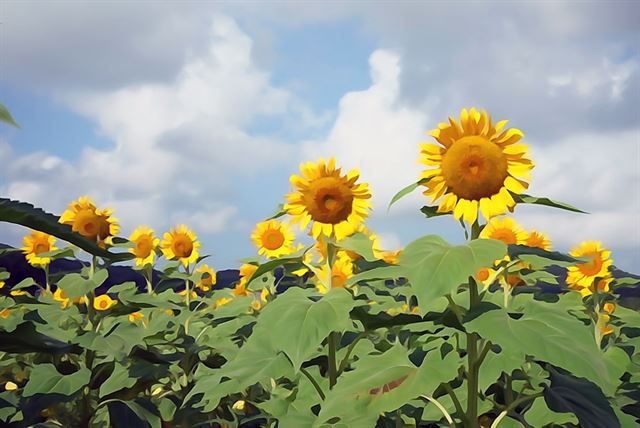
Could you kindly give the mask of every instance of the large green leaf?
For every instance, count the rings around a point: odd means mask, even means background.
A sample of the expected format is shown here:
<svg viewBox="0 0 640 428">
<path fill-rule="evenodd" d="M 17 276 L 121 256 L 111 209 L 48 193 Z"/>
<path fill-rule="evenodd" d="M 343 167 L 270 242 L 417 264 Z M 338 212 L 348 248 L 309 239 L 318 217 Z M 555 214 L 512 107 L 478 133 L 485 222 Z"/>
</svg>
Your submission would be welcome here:
<svg viewBox="0 0 640 428">
<path fill-rule="evenodd" d="M 0 121 L 4 122 L 11 125 L 19 128 L 20 127 L 16 121 L 14 119 L 6 106 L 1 103 L 0 104 Z"/>
<path fill-rule="evenodd" d="M 30 204 L 4 198 L 0 198 L 0 221 L 18 224 L 29 228 L 47 233 L 72 244 L 91 254 L 115 261 L 128 260 L 134 258 L 133 254 L 127 253 L 112 253 L 100 247 L 94 242 L 87 239 L 78 233 L 72 231 L 69 225 L 59 223 L 59 217 L 45 211 Z"/>
<path fill-rule="evenodd" d="M 29 397 L 38 394 L 60 394 L 67 397 L 73 395 L 86 385 L 88 384 L 91 374 L 90 370 L 84 367 L 72 374 L 63 374 L 59 373 L 53 364 L 43 363 L 35 366 L 31 371 L 29 376 L 29 380 L 25 386 L 23 393 L 23 397 Z"/>
<path fill-rule="evenodd" d="M 259 317 L 253 333 L 268 336 L 268 341 L 272 349 L 283 352 L 288 356 L 296 371 L 309 358 L 315 354 L 320 343 L 333 331 L 341 332 L 350 328 L 351 324 L 349 314 L 355 303 L 350 293 L 343 288 L 334 288 L 316 303 L 307 297 L 307 292 L 299 288 L 291 288 L 265 307 Z"/>
<path fill-rule="evenodd" d="M 522 316 L 515 320 L 507 311 L 502 309 L 489 311 L 466 323 L 465 328 L 470 332 L 476 332 L 483 337 L 500 346 L 506 354 L 518 355 L 524 360 L 526 354 L 568 370 L 577 376 L 584 377 L 594 382 L 608 394 L 612 394 L 619 383 L 618 378 L 624 371 L 626 354 L 616 347 L 604 354 L 596 345 L 591 326 L 587 326 L 561 308 L 555 305 L 532 300 L 527 296 L 518 296 L 520 303 L 527 299 Z"/>
<path fill-rule="evenodd" d="M 453 246 L 437 235 L 428 235 L 414 241 L 407 246 L 400 256 L 400 266 L 406 269 L 408 279 L 418 298 L 419 307 L 423 314 L 429 311 L 431 302 L 440 297 L 450 293 L 454 294 L 458 286 L 467 281 L 470 276 L 474 276 L 480 268 L 493 265 L 494 261 L 505 256 L 506 252 L 506 245 L 499 241 L 483 239 L 474 240 L 465 245 Z"/>
<path fill-rule="evenodd" d="M 347 280 L 346 285 L 352 285 L 362 281 L 396 279 L 404 276 L 405 272 L 403 268 L 399 266 L 384 266 L 365 271 L 357 274 L 353 276 Z"/>
<path fill-rule="evenodd" d="M 129 370 L 124 366 L 118 363 L 115 363 L 113 371 L 104 383 L 100 386 L 99 395 L 102 398 L 112 393 L 125 388 L 130 388 L 136 383 L 136 379 L 129 376 Z"/>
<path fill-rule="evenodd" d="M 352 251 L 358 254 L 368 261 L 373 261 L 377 260 L 373 252 L 373 242 L 368 236 L 363 233 L 358 232 L 350 236 L 345 238 L 338 243 L 336 245 L 343 249 Z"/>
<path fill-rule="evenodd" d="M 519 194 L 511 193 L 516 203 L 523 203 L 541 205 L 552 207 L 574 212 L 581 213 L 587 213 L 579 209 L 568 204 L 561 202 L 552 200 L 548 198 L 540 197 L 536 197 L 524 194 Z"/>
<path fill-rule="evenodd" d="M 543 398 L 540 398 L 535 400 L 532 406 L 525 412 L 525 418 L 528 423 L 535 427 L 542 427 L 553 423 L 560 424 L 570 423 L 575 424 L 578 422 L 577 418 L 571 413 L 560 413 L 554 412 L 548 408 Z"/>
<path fill-rule="evenodd" d="M 316 426 L 333 418 L 340 418 L 340 426 L 373 426 L 381 413 L 398 409 L 408 401 L 421 395 L 431 395 L 440 384 L 455 377 L 461 361 L 457 353 L 451 352 L 443 358 L 437 349 L 428 353 L 420 367 L 416 367 L 408 358 L 408 351 L 400 345 L 395 345 L 383 354 L 364 356 L 354 364 L 354 370 L 343 374 L 323 402 Z"/>
</svg>

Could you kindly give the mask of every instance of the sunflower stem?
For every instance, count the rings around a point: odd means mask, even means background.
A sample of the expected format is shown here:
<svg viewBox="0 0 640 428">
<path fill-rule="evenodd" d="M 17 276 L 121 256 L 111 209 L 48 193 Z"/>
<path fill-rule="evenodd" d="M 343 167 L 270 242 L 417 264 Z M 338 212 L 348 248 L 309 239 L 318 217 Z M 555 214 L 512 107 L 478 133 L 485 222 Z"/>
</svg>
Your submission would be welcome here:
<svg viewBox="0 0 640 428">
<path fill-rule="evenodd" d="M 336 359 L 338 334 L 337 332 L 331 332 L 327 338 L 328 344 L 328 363 L 329 385 L 331 390 L 337 381 L 337 363 Z"/>
<path fill-rule="evenodd" d="M 148 264 L 145 269 L 147 289 L 148 294 L 152 294 L 153 292 L 152 280 L 153 270 L 153 266 L 152 264 Z"/>
<path fill-rule="evenodd" d="M 189 278 L 185 279 L 185 288 L 186 294 L 185 292 L 187 310 L 189 311 L 190 309 L 190 283 Z M 189 324 L 189 317 L 185 320 L 185 324 L 184 326 L 185 330 L 185 334 L 188 334 Z M 189 271 L 189 267 L 188 263 L 185 267 L 185 270 L 188 277 L 190 273 Z"/>
<path fill-rule="evenodd" d="M 48 264 L 45 264 L 43 267 L 44 272 L 45 284 L 45 290 L 48 292 L 50 292 L 49 273 L 49 268 Z"/>
</svg>

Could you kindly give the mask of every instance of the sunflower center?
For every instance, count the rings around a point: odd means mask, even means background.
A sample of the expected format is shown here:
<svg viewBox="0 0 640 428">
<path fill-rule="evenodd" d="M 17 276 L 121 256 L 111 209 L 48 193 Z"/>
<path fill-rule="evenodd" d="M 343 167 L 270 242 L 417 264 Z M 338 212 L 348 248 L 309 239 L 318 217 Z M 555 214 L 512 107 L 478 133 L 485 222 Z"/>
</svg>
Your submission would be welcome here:
<svg viewBox="0 0 640 428">
<path fill-rule="evenodd" d="M 181 234 L 177 234 L 174 238 L 172 245 L 172 249 L 174 253 L 177 258 L 188 258 L 191 254 L 193 250 L 193 243 L 191 239 L 187 235 Z"/>
<path fill-rule="evenodd" d="M 38 254 L 39 254 L 50 251 L 49 250 L 49 244 L 44 242 L 38 242 L 34 247 L 33 249 L 33 253 Z"/>
<path fill-rule="evenodd" d="M 275 250 L 281 247 L 285 240 L 284 234 L 280 230 L 272 229 L 267 229 L 262 236 L 262 241 L 263 247 L 269 250 Z"/>
<path fill-rule="evenodd" d="M 77 215 L 72 227 L 72 230 L 78 232 L 82 235 L 89 238 L 95 239 L 98 235 L 100 231 L 100 219 L 93 210 L 86 209 L 78 211 Z"/>
<path fill-rule="evenodd" d="M 584 255 L 592 258 L 588 262 L 577 264 L 577 266 L 581 273 L 586 276 L 593 276 L 598 274 L 602 268 L 603 262 L 602 258 L 600 254 L 596 252 L 590 253 Z"/>
<path fill-rule="evenodd" d="M 459 197 L 470 200 L 479 200 L 484 197 L 489 197 L 499 192 L 508 174 L 507 166 L 507 160 L 500 147 L 481 136 L 474 135 L 464 137 L 456 141 L 443 156 L 442 165 L 442 173 L 448 187 Z"/>
<path fill-rule="evenodd" d="M 492 239 L 499 240 L 503 242 L 508 245 L 517 244 L 517 237 L 514 231 L 507 228 L 498 228 L 491 233 L 490 238 Z"/>
<path fill-rule="evenodd" d="M 136 241 L 135 246 L 135 253 L 137 257 L 141 258 L 145 258 L 149 256 L 151 252 L 152 248 L 152 239 L 148 236 L 142 236 Z"/>
<path fill-rule="evenodd" d="M 344 288 L 345 284 L 347 280 L 347 276 L 345 275 L 341 272 L 334 272 L 332 275 L 331 284 L 332 288 Z"/>
<path fill-rule="evenodd" d="M 481 281 L 485 281 L 489 278 L 490 274 L 489 269 L 485 268 L 483 268 L 479 270 L 476 275 L 476 278 Z"/>
<path fill-rule="evenodd" d="M 313 220 L 321 223 L 334 224 L 347 220 L 352 211 L 354 196 L 347 182 L 337 177 L 321 177 L 310 183 L 310 190 L 306 196 L 304 201 L 307 209 Z"/>
<path fill-rule="evenodd" d="M 101 300 L 99 303 L 99 307 L 104 309 L 107 308 L 108 304 L 109 303 L 105 300 Z"/>
</svg>

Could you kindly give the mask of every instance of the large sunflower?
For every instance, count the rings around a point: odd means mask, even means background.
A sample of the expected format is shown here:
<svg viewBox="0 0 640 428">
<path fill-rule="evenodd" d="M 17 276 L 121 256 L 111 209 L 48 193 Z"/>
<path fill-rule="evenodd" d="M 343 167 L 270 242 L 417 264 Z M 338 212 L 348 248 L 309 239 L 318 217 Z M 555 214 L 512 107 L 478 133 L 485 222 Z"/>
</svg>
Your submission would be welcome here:
<svg viewBox="0 0 640 428">
<path fill-rule="evenodd" d="M 129 252 L 135 255 L 135 259 L 136 265 L 142 266 L 153 263 L 155 258 L 156 250 L 159 244 L 159 239 L 154 234 L 154 230 L 146 226 L 140 226 L 133 231 L 129 238 L 129 239 L 134 245 L 134 247 L 130 248 Z"/>
<path fill-rule="evenodd" d="M 577 258 L 584 258 L 589 259 L 585 262 L 574 265 L 567 268 L 567 284 L 573 289 L 585 289 L 580 291 L 584 294 L 591 294 L 594 283 L 598 278 L 598 288 L 607 292 L 609 281 L 606 280 L 610 277 L 609 269 L 613 262 L 610 257 L 612 252 L 604 248 L 600 242 L 596 241 L 585 241 L 575 247 L 570 251 L 570 255 Z"/>
<path fill-rule="evenodd" d="M 56 250 L 55 243 L 56 239 L 52 236 L 43 232 L 37 231 L 32 231 L 31 233 L 23 238 L 24 247 L 22 249 L 29 263 L 34 266 L 45 266 L 49 264 L 51 260 L 49 257 L 39 257 L 40 254 Z"/>
<path fill-rule="evenodd" d="M 165 257 L 171 260 L 175 259 L 180 260 L 186 268 L 191 263 L 195 263 L 199 256 L 198 249 L 201 243 L 197 240 L 197 236 L 184 224 L 180 224 L 168 232 L 164 233 L 161 245 L 161 249 Z"/>
<path fill-rule="evenodd" d="M 102 209 L 98 209 L 92 199 L 86 196 L 81 196 L 76 200 L 71 202 L 63 213 L 59 220 L 60 223 L 71 225 L 73 231 L 79 233 L 89 239 L 96 241 L 99 245 L 103 247 L 107 244 L 111 244 L 111 239 L 118 233 L 120 229 L 117 218 L 113 217 L 113 210 L 109 208 Z"/>
<path fill-rule="evenodd" d="M 335 168 L 335 158 L 331 158 L 327 161 L 321 159 L 316 163 L 311 162 L 300 164 L 301 175 L 292 175 L 290 181 L 296 187 L 296 191 L 287 195 L 287 203 L 285 209 L 295 223 L 300 223 L 301 229 L 305 229 L 311 220 L 313 222 L 311 230 L 313 237 L 317 239 L 321 235 L 329 237 L 334 236 L 339 240 L 354 233 L 368 215 L 368 211 L 371 207 L 371 194 L 367 183 L 356 183 L 359 177 L 359 170 L 351 170 L 346 175 L 342 175 L 341 168 Z"/>
<path fill-rule="evenodd" d="M 99 232 L 97 237 L 99 245 L 104 248 L 107 244 L 112 245 L 112 238 L 120 231 L 120 227 L 118 223 L 118 219 L 113 216 L 113 210 L 109 208 L 95 210 L 99 220 Z"/>
<path fill-rule="evenodd" d="M 293 247 L 294 235 L 289 226 L 285 223 L 280 222 L 276 220 L 268 220 L 257 224 L 251 236 L 254 243 L 258 249 L 258 253 L 266 257 L 275 258 L 293 253 L 296 249 Z"/>
<path fill-rule="evenodd" d="M 427 187 L 423 194 L 432 198 L 432 203 L 442 197 L 437 212 L 452 212 L 456 220 L 461 218 L 472 224 L 478 219 L 478 208 L 486 220 L 512 209 L 516 205 L 512 194 L 520 194 L 527 188 L 533 163 L 528 157 L 528 147 L 517 142 L 524 136 L 520 130 L 513 128 L 503 130 L 506 120 L 494 124 L 486 111 L 479 112 L 474 107 L 469 110 L 462 109 L 459 122 L 450 117 L 448 123 L 442 123 L 429 133 L 439 144 L 427 143 L 421 144 L 421 161 L 424 165 L 435 167 L 424 171 L 419 178 L 429 180 L 422 185 Z"/>
</svg>

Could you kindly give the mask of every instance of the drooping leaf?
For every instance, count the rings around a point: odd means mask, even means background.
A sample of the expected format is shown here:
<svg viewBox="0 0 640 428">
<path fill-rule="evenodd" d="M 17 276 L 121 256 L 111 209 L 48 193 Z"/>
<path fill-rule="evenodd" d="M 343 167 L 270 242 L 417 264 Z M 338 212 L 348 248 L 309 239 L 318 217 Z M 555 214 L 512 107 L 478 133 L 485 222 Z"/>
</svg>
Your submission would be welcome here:
<svg viewBox="0 0 640 428">
<path fill-rule="evenodd" d="M 322 403 L 316 426 L 322 426 L 321 424 L 333 418 L 340 418 L 340 423 L 344 426 L 373 426 L 381 413 L 395 410 L 410 400 L 424 394 L 432 395 L 434 390 L 442 383 L 455 377 L 461 360 L 455 352 L 447 354 L 443 359 L 437 349 L 427 354 L 421 366 L 417 367 L 409 360 L 407 350 L 398 344 L 382 354 L 365 356 L 354 364 L 354 370 L 344 373 Z"/>
<path fill-rule="evenodd" d="M 406 270 L 408 279 L 418 298 L 418 304 L 422 314 L 428 312 L 431 304 L 435 299 L 450 293 L 454 293 L 459 285 L 467 281 L 470 276 L 474 276 L 480 268 L 492 265 L 494 261 L 503 257 L 506 253 L 506 245 L 499 241 L 483 239 L 474 240 L 465 245 L 453 246 L 437 235 L 428 235 L 410 243 L 401 254 L 399 264 Z"/>
<path fill-rule="evenodd" d="M 546 368 L 550 375 L 551 385 L 544 392 L 544 398 L 548 408 L 555 412 L 564 413 L 569 412 L 575 414 L 582 428 L 620 428 L 621 426 L 616 415 L 606 397 L 596 385 L 587 380 L 578 378 L 569 374 L 563 373 L 550 366 Z"/>
<path fill-rule="evenodd" d="M 511 193 L 512 196 L 516 203 L 523 203 L 541 205 L 552 207 L 574 212 L 588 214 L 588 213 L 570 205 L 562 202 L 552 200 L 548 198 L 542 197 L 536 197 L 524 194 L 519 194 Z"/>
<path fill-rule="evenodd" d="M 102 248 L 95 243 L 89 240 L 78 233 L 72 231 L 69 225 L 58 223 L 59 217 L 45 211 L 30 204 L 4 198 L 0 198 L 0 221 L 21 225 L 29 228 L 47 233 L 76 246 L 91 254 L 114 261 L 118 261 L 129 260 L 133 258 L 133 254 L 127 253 L 112 253 Z"/>
<path fill-rule="evenodd" d="M 24 353 L 39 352 L 57 355 L 67 353 L 75 353 L 79 354 L 81 351 L 80 347 L 60 341 L 38 332 L 34 327 L 33 323 L 29 322 L 25 322 L 17 326 L 17 328 L 10 333 L 0 330 L 0 351 L 11 353 Z"/>
<path fill-rule="evenodd" d="M 405 271 L 402 267 L 398 266 L 385 266 L 368 270 L 357 274 L 353 276 L 347 280 L 346 285 L 352 285 L 357 283 L 361 281 L 382 280 L 389 279 L 396 279 L 401 277 L 405 275 Z"/>
<path fill-rule="evenodd" d="M 419 210 L 428 218 L 436 217 L 450 214 L 450 212 L 438 212 L 438 206 L 424 206 Z"/>
<path fill-rule="evenodd" d="M 400 199 L 416 190 L 420 185 L 424 184 L 430 180 L 427 177 L 418 181 L 407 186 L 396 193 L 392 198 L 388 206 L 388 210 L 390 210 L 391 206 L 395 203 Z"/>
<path fill-rule="evenodd" d="M 528 257 L 534 262 L 538 259 L 529 257 L 531 256 L 535 256 L 552 262 L 545 265 L 550 265 L 552 264 L 565 266 L 580 262 L 580 260 L 573 257 L 572 256 L 555 251 L 547 251 L 543 249 L 521 245 L 508 245 L 508 254 L 512 259 L 519 258 L 525 261 L 530 260 L 524 257 Z"/>
<path fill-rule="evenodd" d="M 304 249 L 293 254 L 266 262 L 267 263 L 260 264 L 247 283 L 248 284 L 252 282 L 266 273 L 273 271 L 277 267 L 290 263 L 299 263 L 304 253 Z"/>
<path fill-rule="evenodd" d="M 60 394 L 67 397 L 73 395 L 88 384 L 91 374 L 89 369 L 82 367 L 74 373 L 70 374 L 60 374 L 53 364 L 43 363 L 37 365 L 32 369 L 22 395 L 28 397 L 38 394 Z"/>
<path fill-rule="evenodd" d="M 611 354 L 605 354 L 597 348 L 593 337 L 592 326 L 587 326 L 561 308 L 556 307 L 556 305 L 532 300 L 526 296 L 518 296 L 520 303 L 524 298 L 528 299 L 524 312 L 519 319 L 514 319 L 505 309 L 491 310 L 464 324 L 467 331 L 474 332 L 500 346 L 508 354 L 521 356 L 522 360 L 528 355 L 566 369 L 578 376 L 584 377 L 594 382 L 607 393 L 612 394 L 619 382 L 618 378 L 624 371 L 624 361 L 626 353 L 617 348 L 612 348 Z"/>
<path fill-rule="evenodd" d="M 550 424 L 563 424 L 567 423 L 576 424 L 578 421 L 575 415 L 571 413 L 558 413 L 553 411 L 548 408 L 543 398 L 540 398 L 535 400 L 531 407 L 526 411 L 525 416 L 526 421 L 534 427 L 543 427 Z"/>
<path fill-rule="evenodd" d="M 1 103 L 0 104 L 0 121 L 4 122 L 18 128 L 20 128 L 19 124 L 18 124 L 12 116 L 7 107 Z"/>
<path fill-rule="evenodd" d="M 358 254 L 368 261 L 373 261 L 377 260 L 373 252 L 373 242 L 368 236 L 363 233 L 358 232 L 352 235 L 341 240 L 337 245 L 343 249 L 352 251 Z"/>
</svg>

